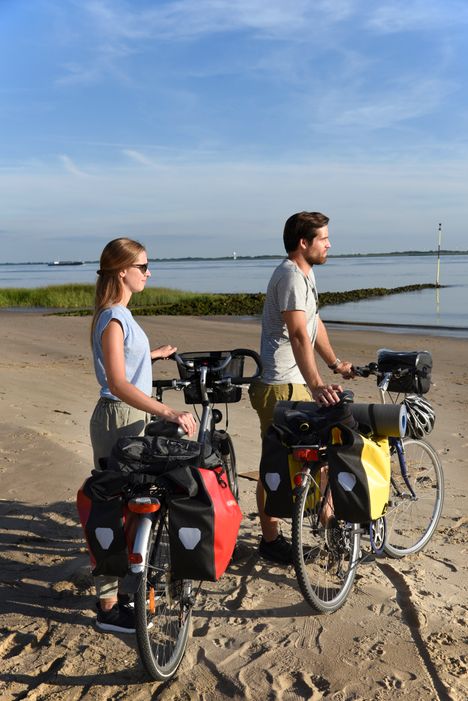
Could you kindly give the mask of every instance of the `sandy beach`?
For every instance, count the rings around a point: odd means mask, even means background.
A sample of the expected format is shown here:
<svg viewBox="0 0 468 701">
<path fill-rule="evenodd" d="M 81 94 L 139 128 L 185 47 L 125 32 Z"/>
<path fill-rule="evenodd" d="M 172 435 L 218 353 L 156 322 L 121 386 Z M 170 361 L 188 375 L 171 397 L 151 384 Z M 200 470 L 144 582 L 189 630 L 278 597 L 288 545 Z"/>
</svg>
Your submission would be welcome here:
<svg viewBox="0 0 468 701">
<path fill-rule="evenodd" d="M 328 616 L 314 614 L 302 598 L 292 568 L 275 567 L 257 557 L 259 529 L 255 506 L 255 481 L 241 478 L 241 506 L 244 516 L 239 537 L 247 556 L 231 567 L 218 583 L 205 584 L 194 608 L 192 636 L 176 679 L 162 685 L 148 680 L 138 659 L 134 638 L 101 634 L 94 627 L 94 595 L 87 556 L 75 507 L 75 493 L 92 467 L 87 423 L 98 395 L 89 346 L 89 319 L 3 312 L 1 316 L 0 391 L 1 560 L 0 581 L 0 697 L 3 701 L 121 699 L 179 701 L 233 699 L 253 701 L 309 699 L 343 701 L 402 699 L 409 701 L 461 700 L 467 697 L 466 599 L 467 449 L 467 340 L 340 329 L 329 332 L 337 354 L 359 365 L 375 359 L 377 349 L 430 350 L 434 359 L 433 386 L 428 396 L 435 408 L 438 422 L 430 440 L 443 460 L 446 483 L 445 509 L 436 535 L 422 553 L 402 560 L 382 558 L 360 567 L 352 594 L 342 609 Z M 218 319 L 147 317 L 140 319 L 154 346 L 171 342 L 181 351 L 245 347 L 259 350 L 259 324 Z M 244 391 L 242 402 L 229 407 L 229 428 L 235 444 L 240 474 L 257 470 L 260 454 L 257 418 Z M 349 381 L 359 401 L 379 401 L 374 379 Z M 161 377 L 170 377 L 177 367 L 167 361 L 156 366 Z M 167 403 L 182 407 L 181 394 L 167 394 Z M 324 378 L 333 378 L 324 368 Z"/>
</svg>

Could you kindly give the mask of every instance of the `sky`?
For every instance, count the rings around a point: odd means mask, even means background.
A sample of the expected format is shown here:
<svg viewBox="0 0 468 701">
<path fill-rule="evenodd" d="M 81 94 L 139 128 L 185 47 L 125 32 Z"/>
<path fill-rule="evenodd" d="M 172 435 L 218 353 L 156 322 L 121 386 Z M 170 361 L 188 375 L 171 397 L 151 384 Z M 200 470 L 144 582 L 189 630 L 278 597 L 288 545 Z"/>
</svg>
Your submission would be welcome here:
<svg viewBox="0 0 468 701">
<path fill-rule="evenodd" d="M 325 212 L 330 218 L 331 254 L 437 249 L 439 223 L 442 223 L 442 248 L 467 250 L 468 190 L 468 103 L 467 74 L 468 2 L 462 0 L 85 0 L 0 0 L 0 262 L 46 261 L 56 259 L 96 260 L 108 240 L 122 235 L 141 240 L 151 257 L 281 254 L 283 222 L 293 213 L 304 210 Z"/>
</svg>

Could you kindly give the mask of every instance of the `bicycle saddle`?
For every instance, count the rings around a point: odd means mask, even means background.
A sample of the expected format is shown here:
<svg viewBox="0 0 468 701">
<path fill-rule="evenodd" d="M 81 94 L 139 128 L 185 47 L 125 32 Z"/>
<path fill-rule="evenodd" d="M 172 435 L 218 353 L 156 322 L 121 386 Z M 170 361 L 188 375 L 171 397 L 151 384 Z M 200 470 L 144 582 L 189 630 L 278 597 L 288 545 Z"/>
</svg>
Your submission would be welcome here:
<svg viewBox="0 0 468 701">
<path fill-rule="evenodd" d="M 185 435 L 182 429 L 178 424 L 162 419 L 155 419 L 148 423 L 145 428 L 145 435 L 154 436 L 162 436 L 172 438 L 181 437 Z"/>
</svg>

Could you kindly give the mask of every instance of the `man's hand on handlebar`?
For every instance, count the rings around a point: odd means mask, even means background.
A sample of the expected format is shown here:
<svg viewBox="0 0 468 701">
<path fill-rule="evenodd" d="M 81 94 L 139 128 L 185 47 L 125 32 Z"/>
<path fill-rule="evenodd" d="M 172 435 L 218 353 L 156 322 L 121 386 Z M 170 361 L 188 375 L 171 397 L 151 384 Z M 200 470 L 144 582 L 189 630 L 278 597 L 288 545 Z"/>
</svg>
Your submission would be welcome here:
<svg viewBox="0 0 468 701">
<path fill-rule="evenodd" d="M 312 396 L 315 402 L 323 406 L 330 406 L 339 402 L 341 399 L 338 393 L 343 391 L 341 385 L 332 384 L 330 385 L 323 385 L 315 388 L 311 390 Z"/>
<path fill-rule="evenodd" d="M 354 378 L 355 374 L 355 369 L 352 363 L 348 361 L 341 361 L 335 369 L 333 374 L 341 374 L 344 379 L 350 379 Z"/>
</svg>

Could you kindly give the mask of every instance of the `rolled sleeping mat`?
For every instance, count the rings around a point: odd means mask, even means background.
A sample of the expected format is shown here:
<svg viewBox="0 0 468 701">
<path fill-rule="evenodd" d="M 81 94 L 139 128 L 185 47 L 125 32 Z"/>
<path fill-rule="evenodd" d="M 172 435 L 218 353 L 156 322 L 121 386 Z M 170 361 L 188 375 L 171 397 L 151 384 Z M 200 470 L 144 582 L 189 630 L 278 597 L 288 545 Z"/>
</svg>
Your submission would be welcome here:
<svg viewBox="0 0 468 701">
<path fill-rule="evenodd" d="M 407 417 L 407 412 L 404 404 L 357 404 L 351 403 L 349 406 L 353 416 L 358 422 L 360 426 L 360 430 L 365 434 L 370 433 L 381 436 L 396 437 L 402 437 L 406 435 Z"/>
</svg>

